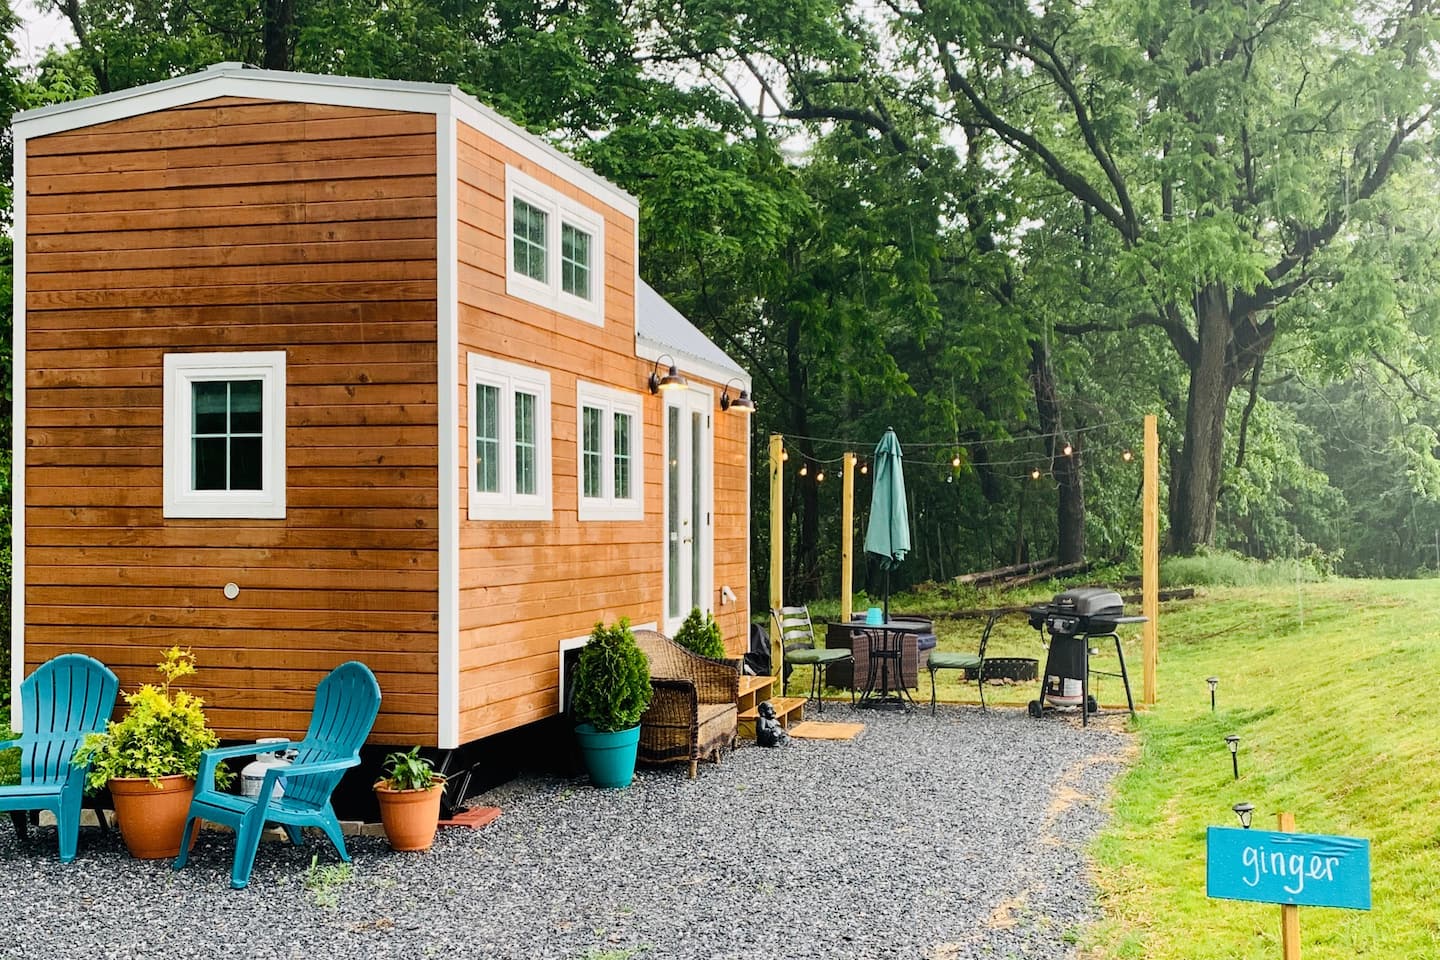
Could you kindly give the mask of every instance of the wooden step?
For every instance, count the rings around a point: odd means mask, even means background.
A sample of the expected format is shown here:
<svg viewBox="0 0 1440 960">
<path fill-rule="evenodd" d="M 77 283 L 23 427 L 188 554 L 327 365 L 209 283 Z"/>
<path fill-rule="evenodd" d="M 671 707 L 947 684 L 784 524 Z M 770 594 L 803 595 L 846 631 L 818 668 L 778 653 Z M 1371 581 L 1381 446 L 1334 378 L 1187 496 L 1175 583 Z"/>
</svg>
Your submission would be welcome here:
<svg viewBox="0 0 1440 960">
<path fill-rule="evenodd" d="M 792 721 L 798 722 L 803 717 L 803 709 L 807 701 L 802 697 L 776 697 L 769 700 L 776 712 L 776 718 L 782 727 L 788 727 Z M 753 722 L 759 718 L 758 705 L 738 714 L 738 719 L 743 722 L 748 721 Z"/>
<path fill-rule="evenodd" d="M 741 675 L 739 686 L 739 696 L 742 698 L 763 688 L 768 687 L 776 682 L 776 678 L 768 675 Z"/>
</svg>

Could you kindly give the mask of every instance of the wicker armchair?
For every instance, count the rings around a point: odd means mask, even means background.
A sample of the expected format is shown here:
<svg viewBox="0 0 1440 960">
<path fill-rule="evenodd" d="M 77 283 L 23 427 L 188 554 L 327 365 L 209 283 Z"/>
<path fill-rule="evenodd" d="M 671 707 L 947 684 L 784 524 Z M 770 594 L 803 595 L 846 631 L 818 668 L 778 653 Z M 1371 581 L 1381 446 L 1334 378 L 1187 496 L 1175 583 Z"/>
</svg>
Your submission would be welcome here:
<svg viewBox="0 0 1440 960">
<path fill-rule="evenodd" d="M 690 778 L 695 778 L 699 759 L 718 760 L 722 748 L 734 747 L 737 737 L 737 703 L 739 692 L 739 669 L 732 664 L 699 656 L 655 631 L 634 630 L 636 641 L 649 660 L 654 698 L 642 718 L 638 760 L 653 764 L 688 761 Z"/>
</svg>

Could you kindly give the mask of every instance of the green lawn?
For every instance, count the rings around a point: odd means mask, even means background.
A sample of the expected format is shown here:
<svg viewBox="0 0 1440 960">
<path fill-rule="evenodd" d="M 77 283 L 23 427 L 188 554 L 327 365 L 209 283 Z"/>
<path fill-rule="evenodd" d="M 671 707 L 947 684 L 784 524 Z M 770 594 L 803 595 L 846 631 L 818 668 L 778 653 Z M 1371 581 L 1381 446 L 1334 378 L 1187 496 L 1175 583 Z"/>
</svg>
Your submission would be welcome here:
<svg viewBox="0 0 1440 960">
<path fill-rule="evenodd" d="M 1274 829 L 1276 811 L 1292 811 L 1302 832 L 1347 834 L 1372 839 L 1372 912 L 1300 908 L 1303 954 L 1307 960 L 1361 956 L 1399 960 L 1440 957 L 1440 720 L 1440 581 L 1341 581 L 1294 588 L 1212 588 L 1200 599 L 1166 605 L 1162 617 L 1158 707 L 1138 722 L 1140 753 L 1135 767 L 1117 783 L 1113 825 L 1098 839 L 1094 852 L 1106 919 L 1085 937 L 1086 957 L 1158 960 L 1267 960 L 1280 957 L 1278 906 L 1205 899 L 1205 827 L 1236 824 L 1230 806 L 1244 799 L 1256 804 L 1256 827 Z M 1234 782 L 1223 736 L 1240 734 L 1241 779 Z M 1220 676 L 1218 712 L 1211 716 L 1205 676 Z"/>
</svg>

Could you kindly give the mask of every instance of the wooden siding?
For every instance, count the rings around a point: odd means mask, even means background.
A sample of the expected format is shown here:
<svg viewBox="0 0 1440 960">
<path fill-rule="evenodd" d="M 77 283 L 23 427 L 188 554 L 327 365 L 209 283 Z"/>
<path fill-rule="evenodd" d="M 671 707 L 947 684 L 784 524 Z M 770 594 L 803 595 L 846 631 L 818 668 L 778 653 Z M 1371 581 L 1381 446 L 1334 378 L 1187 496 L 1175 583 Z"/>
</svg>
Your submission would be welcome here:
<svg viewBox="0 0 1440 960">
<path fill-rule="evenodd" d="M 558 707 L 559 643 L 588 633 L 596 621 L 629 617 L 632 622 L 662 622 L 662 401 L 644 389 L 652 364 L 635 357 L 635 223 L 631 218 L 531 164 L 462 123 L 457 144 L 458 179 L 460 451 L 460 740 L 468 741 L 555 715 Z M 552 519 L 548 521 L 469 521 L 465 508 L 468 477 L 466 354 L 472 352 L 507 359 L 548 372 L 550 380 L 552 451 Z M 507 163 L 602 216 L 605 222 L 604 326 L 599 327 L 506 294 L 505 180 Z M 639 521 L 579 521 L 577 513 L 577 429 L 576 388 L 578 379 L 632 393 L 642 402 L 645 517 Z M 739 650 L 745 622 L 745 448 L 716 407 L 716 589 L 728 582 L 742 600 L 721 615 L 727 635 Z"/>
<path fill-rule="evenodd" d="M 25 656 L 27 670 L 62 651 L 83 650 L 115 668 L 126 690 L 151 678 L 162 648 L 175 642 L 196 649 L 200 670 L 191 689 L 205 697 L 213 724 L 227 739 L 303 732 L 317 681 L 343 660 L 361 659 L 376 671 L 385 699 L 373 742 L 435 743 L 437 699 L 436 155 L 434 115 L 230 98 L 157 112 L 30 140 L 27 145 L 26 523 Z M 284 349 L 287 354 L 287 514 L 284 520 L 165 520 L 162 514 L 162 365 L 165 352 Z M 220 592 L 228 580 L 242 588 L 234 602 Z"/>
</svg>

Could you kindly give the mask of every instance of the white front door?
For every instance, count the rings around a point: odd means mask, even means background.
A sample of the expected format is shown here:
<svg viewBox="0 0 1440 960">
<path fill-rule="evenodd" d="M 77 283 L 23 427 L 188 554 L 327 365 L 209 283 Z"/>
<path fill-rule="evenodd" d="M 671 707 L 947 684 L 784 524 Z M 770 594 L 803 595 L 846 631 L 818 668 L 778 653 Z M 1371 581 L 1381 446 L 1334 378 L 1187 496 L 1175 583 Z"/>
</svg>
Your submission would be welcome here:
<svg viewBox="0 0 1440 960">
<path fill-rule="evenodd" d="M 713 487 L 712 394 L 705 390 L 683 389 L 665 393 L 663 429 L 666 463 L 664 489 L 665 514 L 664 613 L 665 632 L 672 637 L 692 608 L 712 611 L 711 586 L 713 575 Z"/>
</svg>

